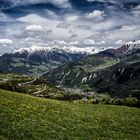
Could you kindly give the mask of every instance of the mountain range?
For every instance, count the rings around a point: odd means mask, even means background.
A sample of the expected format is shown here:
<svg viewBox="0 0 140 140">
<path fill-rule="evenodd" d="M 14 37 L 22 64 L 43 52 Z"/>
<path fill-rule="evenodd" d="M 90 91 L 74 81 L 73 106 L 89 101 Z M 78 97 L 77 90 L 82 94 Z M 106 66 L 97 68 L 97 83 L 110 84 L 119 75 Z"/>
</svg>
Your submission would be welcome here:
<svg viewBox="0 0 140 140">
<path fill-rule="evenodd" d="M 15 50 L 11 53 L 6 53 L 1 56 L 0 57 L 0 71 L 8 72 L 12 72 L 21 74 L 34 75 L 39 75 L 45 72 L 49 72 L 51 70 L 69 62 L 80 60 L 83 58 L 88 56 L 90 54 L 84 49 L 77 48 L 71 47 L 65 47 L 61 48 L 57 46 L 53 47 L 39 47 L 33 46 L 30 48 L 22 48 L 18 50 Z M 90 53 L 91 53 L 95 52 L 91 50 Z"/>
<path fill-rule="evenodd" d="M 99 93 L 108 93 L 112 96 L 123 97 L 130 96 L 134 96 L 140 98 L 139 94 L 140 92 L 140 87 L 139 83 L 140 79 L 140 42 L 138 41 L 132 41 L 125 43 L 122 47 L 115 49 L 109 49 L 89 56 L 81 60 L 74 62 L 66 64 L 43 75 L 43 77 L 47 79 L 50 83 L 56 86 L 71 88 L 75 87 L 76 88 L 80 88 L 86 91 L 93 91 Z"/>
<path fill-rule="evenodd" d="M 65 47 L 62 48 L 58 47 L 49 48 L 39 47 L 32 46 L 31 48 L 24 48 L 17 50 L 15 50 L 11 53 L 7 53 L 1 56 L 0 57 L 0 71 L 5 72 L 9 72 L 29 75 L 40 76 L 42 77 L 51 84 L 63 88 L 77 88 L 81 89 L 86 92 L 92 91 L 98 93 L 108 93 L 112 96 L 123 97 L 134 96 L 140 99 L 139 95 L 140 89 L 139 83 L 140 79 L 140 40 L 136 41 L 131 41 L 126 43 L 119 48 L 113 49 L 108 49 L 94 54 L 94 49 L 89 50 L 91 51 L 86 51 L 86 49 L 77 49 Z"/>
</svg>

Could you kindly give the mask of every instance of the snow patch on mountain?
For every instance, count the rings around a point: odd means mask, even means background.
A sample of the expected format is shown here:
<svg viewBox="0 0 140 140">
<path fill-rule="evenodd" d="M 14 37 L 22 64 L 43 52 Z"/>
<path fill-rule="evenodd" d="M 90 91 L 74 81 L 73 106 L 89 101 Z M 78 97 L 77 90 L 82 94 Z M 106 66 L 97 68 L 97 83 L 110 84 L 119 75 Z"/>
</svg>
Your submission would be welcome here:
<svg viewBox="0 0 140 140">
<path fill-rule="evenodd" d="M 69 46 L 71 47 L 63 46 L 64 47 L 60 46 L 62 47 L 56 45 L 56 46 L 49 47 L 45 47 L 33 46 L 29 48 L 21 48 L 17 50 L 15 50 L 14 49 L 13 54 L 15 53 L 19 53 L 21 54 L 26 52 L 27 53 L 28 53 L 43 52 L 41 51 L 46 52 L 51 52 L 49 51 L 56 52 L 54 51 L 61 53 L 65 53 L 63 52 L 75 54 L 77 53 L 80 54 L 93 54 L 98 52 L 100 50 L 95 50 L 95 48 L 91 47 L 86 47 L 80 48 L 82 47 Z"/>
<path fill-rule="evenodd" d="M 140 40 L 136 40 L 138 41 L 132 41 L 126 42 L 126 45 L 134 45 L 139 44 L 140 46 Z"/>
</svg>

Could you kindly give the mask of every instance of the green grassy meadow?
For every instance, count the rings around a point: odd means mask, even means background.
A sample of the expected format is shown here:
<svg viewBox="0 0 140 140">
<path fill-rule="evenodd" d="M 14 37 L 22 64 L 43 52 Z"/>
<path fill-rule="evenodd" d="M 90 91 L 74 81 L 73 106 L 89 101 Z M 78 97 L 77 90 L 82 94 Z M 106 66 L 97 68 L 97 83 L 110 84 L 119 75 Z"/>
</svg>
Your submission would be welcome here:
<svg viewBox="0 0 140 140">
<path fill-rule="evenodd" d="M 28 95 L 25 95 L 8 91 L 0 90 L 0 139 L 3 140 L 140 140 L 140 109 L 136 108 L 123 107 L 119 106 L 99 105 L 87 104 L 75 103 L 63 101 L 59 101 L 47 99 L 33 97 Z"/>
</svg>

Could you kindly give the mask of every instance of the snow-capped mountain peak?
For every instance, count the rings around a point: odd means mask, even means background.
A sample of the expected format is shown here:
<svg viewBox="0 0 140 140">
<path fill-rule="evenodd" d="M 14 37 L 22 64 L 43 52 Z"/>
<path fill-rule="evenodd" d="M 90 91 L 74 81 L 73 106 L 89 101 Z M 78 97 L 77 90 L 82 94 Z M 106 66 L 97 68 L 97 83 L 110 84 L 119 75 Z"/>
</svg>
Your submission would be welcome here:
<svg viewBox="0 0 140 140">
<path fill-rule="evenodd" d="M 77 53 L 81 54 L 85 54 L 89 55 L 87 54 L 92 54 L 96 53 L 95 49 L 92 47 L 86 47 L 80 48 L 82 47 L 69 46 L 71 47 L 65 46 L 58 46 L 57 45 L 50 47 L 46 47 L 32 46 L 29 48 L 21 48 L 17 50 L 14 50 L 13 53 L 20 53 L 20 54 L 25 52 L 29 53 L 42 52 L 42 51 L 45 52 L 56 52 L 56 51 L 60 53 L 65 53 L 63 52 L 68 53 L 77 54 Z"/>
<path fill-rule="evenodd" d="M 61 46 L 55 45 L 51 47 L 46 47 L 32 46 L 29 48 L 21 48 L 17 50 L 14 50 L 11 55 L 12 55 L 12 57 L 25 59 L 27 61 L 33 62 L 37 62 L 41 63 L 44 62 L 48 64 L 53 63 L 57 63 L 62 64 L 67 63 L 73 61 L 81 60 L 82 58 L 86 57 L 91 54 L 96 53 L 95 51 L 94 53 L 94 48 L 90 47 L 80 48 L 81 47 L 71 46 Z"/>
<path fill-rule="evenodd" d="M 115 48 L 110 48 L 104 51 L 103 51 L 99 53 L 104 54 L 117 57 L 124 57 L 133 53 L 137 53 L 140 49 L 140 40 L 136 40 L 138 41 L 131 41 L 127 42 L 120 47 L 113 49 Z"/>
<path fill-rule="evenodd" d="M 136 40 L 138 41 L 132 41 L 126 42 L 126 45 L 133 45 L 140 44 L 140 40 Z"/>
<path fill-rule="evenodd" d="M 127 44 L 123 45 L 127 47 L 127 49 L 125 53 L 130 53 L 132 51 L 139 50 L 140 48 L 140 40 L 136 40 L 138 41 L 130 41 L 125 43 Z"/>
<path fill-rule="evenodd" d="M 20 53 L 21 54 L 25 52 L 29 53 L 33 53 L 39 51 L 49 50 L 50 48 L 45 49 L 44 47 L 32 46 L 29 48 L 21 48 L 17 50 L 13 50 L 13 53 Z"/>
</svg>

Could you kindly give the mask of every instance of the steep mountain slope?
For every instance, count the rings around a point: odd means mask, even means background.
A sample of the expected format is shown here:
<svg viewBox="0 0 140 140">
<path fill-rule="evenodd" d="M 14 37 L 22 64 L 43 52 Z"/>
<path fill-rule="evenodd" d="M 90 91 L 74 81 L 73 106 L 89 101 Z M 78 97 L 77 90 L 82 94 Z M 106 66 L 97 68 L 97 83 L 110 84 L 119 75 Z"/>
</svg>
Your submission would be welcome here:
<svg viewBox="0 0 140 140">
<path fill-rule="evenodd" d="M 23 74 L 32 74 L 38 75 L 51 70 L 66 63 L 79 60 L 89 55 L 86 51 L 87 50 L 74 50 L 67 48 L 68 47 L 62 49 L 57 47 L 51 48 L 45 47 L 47 48 L 41 47 L 37 47 L 33 46 L 30 48 L 24 48 L 17 50 L 12 53 L 2 55 L 0 58 L 0 71 L 9 72 L 11 72 Z"/>
<path fill-rule="evenodd" d="M 86 84 L 90 85 L 90 87 L 94 88 L 97 92 L 102 93 L 107 92 L 111 94 L 113 96 L 119 97 L 134 96 L 140 99 L 140 83 L 139 85 L 140 79 L 140 53 L 137 53 L 137 54 L 127 57 L 123 59 L 117 64 L 108 68 L 103 70 L 104 71 L 98 72 L 96 73 L 96 77 L 89 80 L 85 82 Z"/>
<path fill-rule="evenodd" d="M 136 42 L 127 43 L 120 48 L 116 49 L 108 50 L 101 52 L 95 55 L 93 55 L 82 60 L 74 63 L 70 63 L 43 75 L 50 83 L 59 86 L 69 87 L 73 88 L 76 87 L 81 88 L 85 90 L 95 91 L 99 93 L 101 93 L 108 92 L 110 95 L 120 97 L 126 97 L 130 95 L 140 98 L 140 88 L 139 84 L 140 80 L 140 46 L 139 42 L 134 41 Z"/>
<path fill-rule="evenodd" d="M 140 53 L 140 40 L 136 40 L 138 41 L 130 41 L 126 43 L 122 46 L 120 48 L 114 49 L 110 49 L 100 52 L 101 54 L 110 55 L 108 56 L 113 56 L 121 58 L 133 53 L 134 55 L 134 53 L 139 51 Z"/>
<path fill-rule="evenodd" d="M 78 139 L 80 140 L 95 139 L 106 140 L 111 139 L 116 140 L 120 139 L 123 140 L 125 139 L 136 140 L 140 139 L 140 124 L 140 110 L 136 108 L 130 108 L 126 107 L 98 105 L 73 103 L 51 100 L 35 98 L 27 95 L 23 95 L 16 93 L 0 90 L 0 134 L 0 139 L 3 140 L 63 140 L 67 139 L 70 140 Z"/>
<path fill-rule="evenodd" d="M 62 66 L 54 70 L 43 75 L 43 78 L 47 78 L 47 79 L 50 83 L 59 86 L 70 87 L 79 86 L 77 87 L 81 86 L 84 81 L 88 79 L 90 79 L 95 75 L 90 74 L 101 70 L 112 65 L 117 63 L 118 61 L 118 59 L 114 58 L 99 54 L 97 54 L 86 58 L 80 61 L 69 63 Z"/>
</svg>

